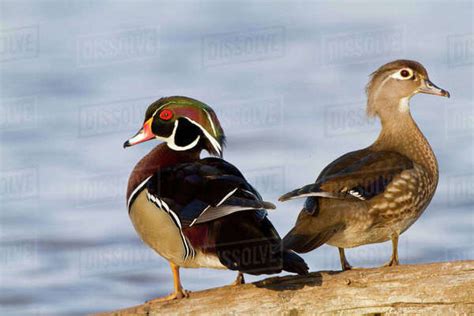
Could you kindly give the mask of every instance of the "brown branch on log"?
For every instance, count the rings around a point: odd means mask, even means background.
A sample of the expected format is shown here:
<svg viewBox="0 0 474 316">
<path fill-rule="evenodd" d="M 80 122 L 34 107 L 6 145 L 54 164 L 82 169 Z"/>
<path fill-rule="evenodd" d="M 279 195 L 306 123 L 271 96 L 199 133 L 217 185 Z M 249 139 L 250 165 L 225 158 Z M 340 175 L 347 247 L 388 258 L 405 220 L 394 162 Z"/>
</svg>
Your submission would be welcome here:
<svg viewBox="0 0 474 316">
<path fill-rule="evenodd" d="M 250 284 L 217 288 L 191 293 L 190 298 L 166 302 L 153 302 L 101 315 L 115 315 L 210 314 L 240 314 L 244 315 L 265 314 L 298 315 L 331 314 L 343 315 L 364 314 L 377 315 L 392 314 L 461 315 L 474 315 L 474 260 L 453 262 L 411 265 L 370 269 L 360 269 L 343 272 L 330 271 L 314 272 L 306 276 L 296 276 L 274 277 Z"/>
</svg>

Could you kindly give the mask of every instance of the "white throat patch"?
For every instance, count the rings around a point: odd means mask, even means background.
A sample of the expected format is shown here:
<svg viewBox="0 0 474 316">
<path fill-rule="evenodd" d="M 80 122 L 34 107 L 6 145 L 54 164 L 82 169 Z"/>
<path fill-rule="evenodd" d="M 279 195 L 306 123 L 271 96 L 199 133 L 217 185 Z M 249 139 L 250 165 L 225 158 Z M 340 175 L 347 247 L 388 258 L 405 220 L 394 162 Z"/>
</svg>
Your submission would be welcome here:
<svg viewBox="0 0 474 316">
<path fill-rule="evenodd" d="M 162 137 L 156 136 L 157 139 L 161 140 L 166 142 L 171 149 L 178 151 L 183 151 L 188 150 L 196 146 L 202 136 L 198 135 L 194 141 L 189 144 L 185 146 L 179 146 L 176 144 L 175 137 L 179 123 L 177 119 L 174 123 L 174 127 L 171 135 L 167 137 Z M 218 141 L 204 128 L 196 122 L 190 119 L 185 117 L 188 121 L 200 128 L 204 135 L 210 142 L 211 144 L 218 153 L 221 155 L 222 149 Z"/>
<path fill-rule="evenodd" d="M 165 141 L 170 148 L 177 151 L 183 151 L 188 150 L 196 146 L 200 139 L 200 135 L 198 135 L 196 139 L 192 142 L 189 144 L 185 146 L 178 146 L 175 141 L 175 137 L 178 126 L 178 121 L 177 119 L 174 123 L 174 127 L 172 133 L 169 137 L 162 137 L 156 136 L 156 138 L 160 140 Z"/>
<path fill-rule="evenodd" d="M 404 113 L 409 112 L 409 103 L 410 97 L 405 97 L 400 99 L 398 108 L 399 112 L 400 112 Z"/>
</svg>

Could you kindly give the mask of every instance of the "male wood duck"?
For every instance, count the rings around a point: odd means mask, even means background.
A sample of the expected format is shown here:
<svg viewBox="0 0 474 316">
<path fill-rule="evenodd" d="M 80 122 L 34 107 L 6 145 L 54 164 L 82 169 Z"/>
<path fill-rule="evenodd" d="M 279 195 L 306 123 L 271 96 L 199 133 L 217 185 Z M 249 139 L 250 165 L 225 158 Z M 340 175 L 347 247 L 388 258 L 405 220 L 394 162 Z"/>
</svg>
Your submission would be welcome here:
<svg viewBox="0 0 474 316">
<path fill-rule="evenodd" d="M 138 234 L 144 242 L 169 261 L 174 279 L 174 293 L 159 300 L 166 300 L 187 297 L 189 293 L 180 285 L 179 268 L 204 268 L 227 269 L 239 271 L 235 284 L 244 283 L 243 272 L 256 275 L 278 273 L 283 270 L 304 275 L 309 270 L 306 264 L 295 252 L 283 249 L 280 237 L 268 218 L 266 209 L 275 209 L 274 205 L 261 199 L 260 195 L 246 180 L 238 169 L 221 158 L 211 157 L 200 159 L 202 149 L 214 156 L 221 157 L 225 138 L 223 130 L 213 110 L 201 101 L 179 96 L 158 99 L 147 108 L 143 126 L 136 135 L 124 143 L 125 148 L 154 138 L 164 141 L 137 163 L 129 178 L 127 193 L 127 202 L 130 218 Z"/>
<path fill-rule="evenodd" d="M 340 259 L 343 271 L 352 268 L 345 258 L 344 249 L 363 245 L 391 240 L 393 248 L 391 259 L 386 265 L 391 266 L 399 264 L 397 248 L 399 236 L 415 222 L 430 203 L 438 183 L 438 166 L 436 158 L 429 144 L 410 114 L 409 101 L 412 96 L 418 93 L 423 93 L 449 97 L 448 92 L 435 86 L 429 79 L 427 71 L 420 63 L 408 60 L 397 60 L 384 65 L 373 73 L 366 90 L 368 98 L 367 109 L 368 116 L 378 116 L 382 124 L 382 130 L 377 140 L 369 147 L 348 153 L 340 157 L 324 168 L 314 184 L 307 185 L 280 197 L 280 201 L 307 197 L 303 209 L 300 213 L 294 227 L 284 238 L 284 247 L 300 253 L 306 253 L 326 243 L 339 248 Z"/>
</svg>

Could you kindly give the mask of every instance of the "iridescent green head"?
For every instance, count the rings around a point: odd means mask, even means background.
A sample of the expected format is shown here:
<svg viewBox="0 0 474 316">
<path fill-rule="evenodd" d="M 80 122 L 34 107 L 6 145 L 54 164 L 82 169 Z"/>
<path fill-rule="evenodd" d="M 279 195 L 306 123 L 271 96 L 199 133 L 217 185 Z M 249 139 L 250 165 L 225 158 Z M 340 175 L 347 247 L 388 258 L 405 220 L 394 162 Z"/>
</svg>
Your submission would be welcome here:
<svg viewBox="0 0 474 316">
<path fill-rule="evenodd" d="M 216 115 L 212 108 L 205 104 L 197 100 L 191 98 L 180 96 L 173 96 L 159 99 L 150 105 L 146 112 L 143 126 L 137 134 L 124 143 L 124 148 L 155 138 L 165 141 L 170 148 L 177 151 L 181 151 L 203 149 L 216 156 L 222 156 L 222 152 L 225 142 L 225 137 L 224 132 Z"/>
</svg>

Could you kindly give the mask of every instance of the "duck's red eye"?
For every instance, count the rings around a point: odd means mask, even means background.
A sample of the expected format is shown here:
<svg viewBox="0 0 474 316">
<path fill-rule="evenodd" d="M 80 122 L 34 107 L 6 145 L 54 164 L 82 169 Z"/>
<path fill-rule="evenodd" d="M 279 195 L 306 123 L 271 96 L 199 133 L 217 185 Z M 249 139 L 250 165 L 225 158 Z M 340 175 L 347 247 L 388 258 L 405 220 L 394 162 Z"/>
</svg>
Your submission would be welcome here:
<svg viewBox="0 0 474 316">
<path fill-rule="evenodd" d="M 172 111 L 168 109 L 164 109 L 164 110 L 160 112 L 159 116 L 162 120 L 166 121 L 170 120 L 173 116 L 173 115 Z"/>
<path fill-rule="evenodd" d="M 405 78 L 409 76 L 410 74 L 408 70 L 402 70 L 400 73 L 402 77 L 406 77 Z"/>
</svg>

